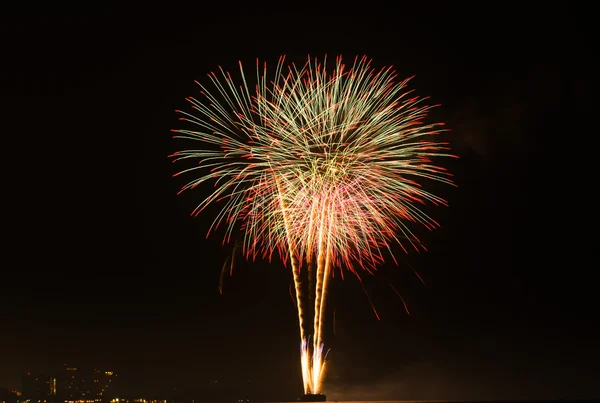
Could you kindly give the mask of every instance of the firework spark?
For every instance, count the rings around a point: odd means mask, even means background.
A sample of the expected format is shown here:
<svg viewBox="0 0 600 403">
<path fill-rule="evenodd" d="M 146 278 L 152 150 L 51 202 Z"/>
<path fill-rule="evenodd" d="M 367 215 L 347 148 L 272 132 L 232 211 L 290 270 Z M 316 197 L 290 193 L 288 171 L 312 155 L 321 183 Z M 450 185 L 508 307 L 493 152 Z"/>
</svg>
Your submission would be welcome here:
<svg viewBox="0 0 600 403">
<path fill-rule="evenodd" d="M 445 206 L 445 201 L 421 187 L 424 179 L 452 184 L 449 173 L 433 162 L 434 157 L 449 156 L 447 144 L 436 140 L 434 136 L 443 130 L 441 123 L 425 124 L 424 119 L 432 107 L 406 89 L 409 79 L 399 81 L 392 68 L 374 69 L 367 57 L 357 58 L 347 67 L 339 56 L 333 65 L 311 58 L 300 68 L 281 57 L 272 75 L 257 60 L 255 83 L 250 84 L 241 64 L 239 85 L 226 70 L 209 74 L 212 90 L 199 83 L 202 99 L 188 98 L 192 111 L 179 111 L 182 120 L 191 124 L 189 129 L 177 129 L 175 137 L 199 141 L 204 145 L 199 149 L 179 151 L 172 156 L 174 161 L 194 159 L 198 164 L 177 174 L 196 174 L 181 190 L 191 189 L 207 181 L 214 181 L 214 190 L 201 201 L 192 214 L 198 214 L 209 204 L 222 200 L 223 206 L 210 227 L 209 232 L 221 225 L 226 225 L 224 241 L 228 241 L 239 223 L 244 236 L 243 249 L 246 258 L 271 258 L 277 253 L 292 268 L 300 326 L 302 373 L 305 393 L 320 393 L 325 369 L 323 330 L 327 284 L 334 271 L 358 273 L 362 269 L 372 273 L 395 244 L 420 249 L 422 245 L 409 227 L 417 223 L 431 230 L 439 225 L 418 207 L 428 202 Z"/>
</svg>

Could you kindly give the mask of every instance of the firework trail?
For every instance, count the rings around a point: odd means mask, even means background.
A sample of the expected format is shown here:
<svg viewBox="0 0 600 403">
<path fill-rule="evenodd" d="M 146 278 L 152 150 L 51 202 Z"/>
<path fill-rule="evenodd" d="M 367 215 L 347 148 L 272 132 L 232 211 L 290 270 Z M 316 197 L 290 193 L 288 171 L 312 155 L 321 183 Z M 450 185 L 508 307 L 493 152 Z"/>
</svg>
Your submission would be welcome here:
<svg viewBox="0 0 600 403">
<path fill-rule="evenodd" d="M 310 58 L 301 68 L 281 57 L 272 75 L 257 60 L 256 81 L 250 84 L 240 62 L 239 84 L 225 71 L 208 74 L 212 90 L 197 82 L 203 99 L 188 98 L 192 111 L 177 111 L 191 128 L 174 130 L 174 137 L 200 141 L 202 148 L 180 151 L 172 155 L 174 161 L 193 159 L 197 164 L 178 173 L 195 175 L 180 191 L 191 189 L 207 181 L 215 182 L 214 190 L 201 201 L 193 213 L 197 215 L 209 204 L 222 200 L 223 206 L 210 227 L 209 232 L 221 225 L 226 225 L 224 242 L 228 241 L 239 223 L 243 236 L 243 251 L 248 260 L 260 257 L 270 259 L 277 253 L 292 270 L 300 325 L 302 373 L 305 393 L 320 393 L 325 371 L 325 361 L 323 328 L 327 285 L 335 270 L 343 275 L 344 269 L 357 275 L 361 269 L 372 273 L 390 252 L 392 244 L 421 249 L 421 244 L 408 226 L 418 224 L 430 230 L 439 225 L 419 208 L 427 202 L 445 206 L 445 201 L 424 189 L 421 182 L 431 180 L 452 184 L 449 173 L 432 162 L 435 157 L 449 156 L 447 144 L 436 140 L 435 135 L 442 131 L 442 124 L 424 124 L 424 119 L 432 107 L 406 89 L 409 79 L 399 81 L 392 68 L 374 69 L 367 57 L 357 58 L 347 67 L 339 56 L 330 67 L 325 57 L 322 61 Z"/>
</svg>

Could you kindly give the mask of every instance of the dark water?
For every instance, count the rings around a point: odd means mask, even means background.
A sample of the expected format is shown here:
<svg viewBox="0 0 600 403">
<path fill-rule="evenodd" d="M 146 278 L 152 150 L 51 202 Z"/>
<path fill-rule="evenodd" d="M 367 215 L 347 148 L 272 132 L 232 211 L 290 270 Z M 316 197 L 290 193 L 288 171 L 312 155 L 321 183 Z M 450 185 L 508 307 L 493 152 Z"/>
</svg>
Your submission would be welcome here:
<svg viewBox="0 0 600 403">
<path fill-rule="evenodd" d="M 334 400 L 327 400 L 327 402 L 348 403 L 600 403 L 600 398 L 596 399 L 587 399 L 583 400 L 573 399 L 540 400 L 499 400 L 463 401 L 458 401 L 450 400 L 446 401 L 442 400 L 378 400 L 374 401 L 368 400 L 346 400 L 342 401 Z M 268 402 L 271 403 L 299 403 L 296 401 L 284 402 L 283 400 L 278 402 Z"/>
</svg>

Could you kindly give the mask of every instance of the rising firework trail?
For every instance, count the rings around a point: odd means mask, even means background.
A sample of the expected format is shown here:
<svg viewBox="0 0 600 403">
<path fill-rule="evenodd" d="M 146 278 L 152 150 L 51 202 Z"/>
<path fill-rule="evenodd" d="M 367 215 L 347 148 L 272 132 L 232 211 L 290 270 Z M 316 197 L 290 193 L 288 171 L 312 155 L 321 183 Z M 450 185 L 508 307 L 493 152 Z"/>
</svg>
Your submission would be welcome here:
<svg viewBox="0 0 600 403">
<path fill-rule="evenodd" d="M 221 201 L 223 206 L 208 231 L 226 225 L 224 242 L 229 241 L 235 228 L 242 228 L 244 256 L 249 259 L 260 257 L 270 259 L 276 254 L 291 267 L 300 328 L 302 377 L 306 394 L 320 394 L 325 371 L 324 324 L 327 283 L 336 271 L 343 276 L 345 271 L 358 275 L 363 271 L 372 273 L 395 244 L 420 250 L 424 248 L 410 228 L 416 223 L 430 230 L 439 225 L 419 207 L 424 204 L 445 205 L 445 201 L 422 187 L 422 182 L 430 180 L 452 184 L 449 172 L 432 162 L 435 157 L 449 156 L 447 144 L 437 140 L 436 135 L 444 129 L 441 123 L 428 124 L 423 121 L 433 107 L 406 89 L 409 79 L 399 80 L 392 68 L 374 69 L 366 57 L 354 59 L 351 65 L 345 65 L 339 56 L 330 67 L 327 61 L 309 58 L 303 66 L 286 63 L 282 56 L 272 74 L 257 60 L 256 77 L 247 77 L 240 61 L 238 82 L 225 70 L 209 74 L 207 85 L 198 82 L 201 98 L 187 98 L 192 109 L 178 112 L 189 128 L 173 130 L 175 137 L 201 142 L 201 148 L 179 151 L 172 155 L 174 161 L 193 159 L 197 164 L 178 173 L 193 176 L 181 191 L 189 190 L 209 180 L 215 187 L 198 205 L 192 214 L 197 215 L 210 203 Z"/>
</svg>

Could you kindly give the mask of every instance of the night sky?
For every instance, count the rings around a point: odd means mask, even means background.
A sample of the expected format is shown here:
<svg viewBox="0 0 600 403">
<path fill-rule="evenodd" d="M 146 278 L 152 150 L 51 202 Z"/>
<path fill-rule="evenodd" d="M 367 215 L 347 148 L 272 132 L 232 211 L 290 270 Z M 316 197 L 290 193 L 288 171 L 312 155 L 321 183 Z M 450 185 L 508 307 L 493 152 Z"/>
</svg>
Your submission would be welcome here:
<svg viewBox="0 0 600 403">
<path fill-rule="evenodd" d="M 110 368 L 121 375 L 123 394 L 167 394 L 175 388 L 190 390 L 211 380 L 251 385 L 268 397 L 301 394 L 297 316 L 289 291 L 291 274 L 279 260 L 245 262 L 232 245 L 221 246 L 222 231 L 205 238 L 214 209 L 194 219 L 188 215 L 204 193 L 175 194 L 184 181 L 171 175 L 179 168 L 166 157 L 179 147 L 169 131 L 179 125 L 174 110 L 185 106 L 184 97 L 198 94 L 194 80 L 205 80 L 207 73 L 218 68 L 235 69 L 239 59 L 251 68 L 257 57 L 273 66 L 281 53 L 302 64 L 307 56 L 368 55 L 377 67 L 394 65 L 400 77 L 416 76 L 409 86 L 441 106 L 431 118 L 447 122 L 452 148 L 461 159 L 442 162 L 454 173 L 458 188 L 435 186 L 435 191 L 450 202 L 450 207 L 427 210 L 443 225 L 438 231 L 416 228 L 430 252 L 399 254 L 399 267 L 387 265 L 363 283 L 382 319 L 378 321 L 356 279 L 336 277 L 330 290 L 331 315 L 325 344 L 332 349 L 325 392 L 331 398 L 438 399 L 600 397 L 600 338 L 597 297 L 598 259 L 591 254 L 595 230 L 594 182 L 583 179 L 595 161 L 581 157 L 592 148 L 597 128 L 590 110 L 592 72 L 591 11 L 564 5 L 523 10 L 504 3 L 449 8 L 428 3 L 423 7 L 365 9 L 349 3 L 327 9 L 302 3 L 241 9 L 232 2 L 214 2 L 201 8 L 137 9 L 33 9 L 4 13 L 2 24 L 3 195 L 4 213 L 3 269 L 0 278 L 0 387 L 21 389 L 21 374 L 64 364 Z M 222 263 L 234 253 L 237 258 L 233 276 L 225 278 L 223 296 L 217 291 Z M 389 284 L 399 289 L 410 311 L 409 316 Z M 425 279 L 422 285 L 413 268 Z"/>
</svg>

